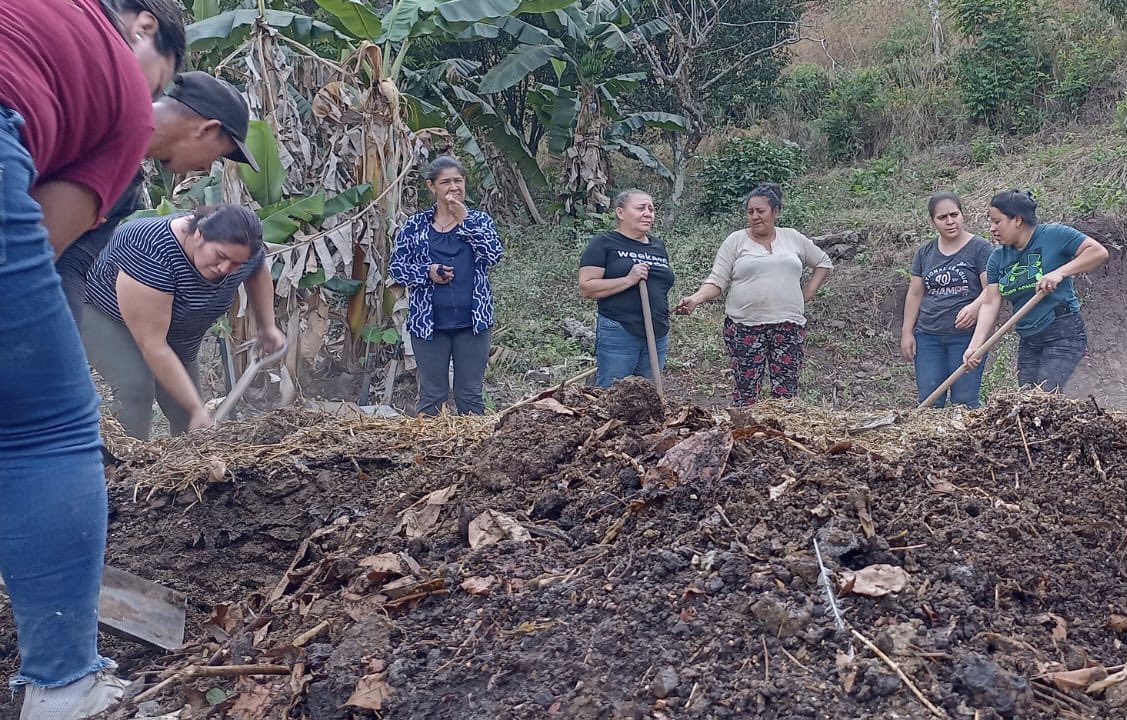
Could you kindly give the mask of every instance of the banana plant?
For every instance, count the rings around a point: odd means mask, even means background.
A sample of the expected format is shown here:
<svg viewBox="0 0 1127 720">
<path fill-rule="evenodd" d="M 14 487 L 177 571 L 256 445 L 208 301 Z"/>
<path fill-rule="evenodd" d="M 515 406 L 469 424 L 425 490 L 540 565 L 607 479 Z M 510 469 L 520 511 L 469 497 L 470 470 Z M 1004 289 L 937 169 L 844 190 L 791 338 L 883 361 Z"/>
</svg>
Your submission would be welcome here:
<svg viewBox="0 0 1127 720">
<path fill-rule="evenodd" d="M 635 158 L 665 177 L 671 177 L 670 171 L 645 148 L 629 141 L 632 133 L 647 127 L 677 130 L 686 126 L 682 117 L 664 113 L 623 114 L 617 99 L 646 80 L 646 73 L 635 72 L 606 76 L 616 53 L 632 52 L 631 32 L 654 38 L 669 29 L 664 20 L 635 25 L 623 4 L 594 0 L 582 6 L 576 3 L 544 14 L 545 32 L 521 34 L 519 45 L 481 77 L 476 89 L 481 96 L 503 92 L 548 67 L 553 82 L 538 82 L 530 91 L 529 104 L 548 131 L 548 152 L 562 156 L 559 193 L 560 204 L 566 213 L 573 214 L 582 209 L 587 212 L 602 212 L 609 208 L 610 165 L 608 152 L 614 149 Z"/>
</svg>

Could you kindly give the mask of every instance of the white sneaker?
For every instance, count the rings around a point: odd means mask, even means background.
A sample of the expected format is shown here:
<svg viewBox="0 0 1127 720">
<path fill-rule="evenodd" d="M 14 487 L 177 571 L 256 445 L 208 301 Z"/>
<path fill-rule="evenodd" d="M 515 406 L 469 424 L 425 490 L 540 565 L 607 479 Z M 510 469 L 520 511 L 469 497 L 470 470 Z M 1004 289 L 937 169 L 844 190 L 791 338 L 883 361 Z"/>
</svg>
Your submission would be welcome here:
<svg viewBox="0 0 1127 720">
<path fill-rule="evenodd" d="M 59 688 L 41 688 L 29 684 L 25 686 L 25 695 L 19 720 L 83 720 L 98 714 L 120 700 L 128 683 L 112 674 L 107 669 L 87 676 L 70 685 Z"/>
</svg>

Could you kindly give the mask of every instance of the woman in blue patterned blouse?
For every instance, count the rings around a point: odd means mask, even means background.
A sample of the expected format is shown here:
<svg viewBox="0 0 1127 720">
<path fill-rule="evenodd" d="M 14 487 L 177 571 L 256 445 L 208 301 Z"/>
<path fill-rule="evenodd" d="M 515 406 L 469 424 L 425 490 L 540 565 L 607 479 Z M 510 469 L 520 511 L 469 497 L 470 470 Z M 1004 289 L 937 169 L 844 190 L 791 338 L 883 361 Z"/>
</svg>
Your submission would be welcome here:
<svg viewBox="0 0 1127 720">
<path fill-rule="evenodd" d="M 437 200 L 432 207 L 409 217 L 399 234 L 391 257 L 390 272 L 394 280 L 408 288 L 409 306 L 407 323 L 418 371 L 419 397 L 416 409 L 419 414 L 436 415 L 450 396 L 449 366 L 454 363 L 454 401 L 459 414 L 484 414 L 483 379 L 489 355 L 494 301 L 487 270 L 499 262 L 504 250 L 492 219 L 486 212 L 466 208 L 465 202 L 466 171 L 461 162 L 450 156 L 438 156 L 424 172 L 425 182 Z"/>
</svg>

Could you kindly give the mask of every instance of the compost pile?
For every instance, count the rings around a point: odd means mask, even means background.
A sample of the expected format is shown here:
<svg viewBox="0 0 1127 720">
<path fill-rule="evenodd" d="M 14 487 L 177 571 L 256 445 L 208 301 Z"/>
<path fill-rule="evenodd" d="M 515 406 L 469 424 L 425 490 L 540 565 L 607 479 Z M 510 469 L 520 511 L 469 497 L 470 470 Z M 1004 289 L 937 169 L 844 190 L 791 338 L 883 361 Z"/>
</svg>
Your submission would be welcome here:
<svg viewBox="0 0 1127 720">
<path fill-rule="evenodd" d="M 109 562 L 189 594 L 189 645 L 167 656 L 124 643 L 109 646 L 142 693 L 106 717 L 283 719 L 478 718 L 1103 718 L 1127 714 L 1121 636 L 1127 629 L 1127 544 L 1124 530 L 1127 424 L 1090 403 L 1039 395 L 1003 397 L 979 412 L 928 411 L 870 433 L 848 434 L 858 418 L 826 416 L 804 428 L 800 417 L 759 407 L 717 419 L 697 408 L 662 408 L 649 383 L 628 380 L 607 391 L 568 387 L 499 419 L 347 420 L 291 411 L 163 444 L 114 450 L 124 462 L 112 472 Z M 14 661 L 14 635 L 7 625 L 0 632 L 8 670 Z"/>
</svg>

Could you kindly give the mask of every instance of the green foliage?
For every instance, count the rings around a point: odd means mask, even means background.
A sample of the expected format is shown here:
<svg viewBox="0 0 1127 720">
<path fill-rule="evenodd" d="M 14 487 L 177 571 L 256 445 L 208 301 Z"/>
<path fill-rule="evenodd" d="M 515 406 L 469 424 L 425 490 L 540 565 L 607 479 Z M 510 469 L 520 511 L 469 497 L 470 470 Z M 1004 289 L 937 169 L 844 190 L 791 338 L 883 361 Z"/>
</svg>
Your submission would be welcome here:
<svg viewBox="0 0 1127 720">
<path fill-rule="evenodd" d="M 806 168 L 806 161 L 801 148 L 793 142 L 751 137 L 737 137 L 728 142 L 719 154 L 705 158 L 699 178 L 704 187 L 702 205 L 705 211 L 712 213 L 728 211 L 759 183 L 768 181 L 784 184 L 804 172 Z"/>
<path fill-rule="evenodd" d="M 882 59 L 887 63 L 901 59 L 918 57 L 929 52 L 930 18 L 923 13 L 910 13 L 906 19 L 891 28 L 886 36 L 877 42 L 875 47 Z"/>
<path fill-rule="evenodd" d="M 1105 23 L 1099 22 L 1099 18 L 1084 17 L 1076 19 L 1075 27 L 1065 28 L 1062 38 L 1054 44 L 1057 49 L 1054 61 L 1055 86 L 1052 95 L 1063 103 L 1067 110 L 1075 110 L 1084 104 L 1093 90 L 1107 82 L 1121 55 L 1122 45 L 1120 36 L 1111 33 Z"/>
<path fill-rule="evenodd" d="M 1122 132 L 1127 133 L 1127 96 L 1125 96 L 1116 103 L 1115 108 L 1116 127 Z"/>
<path fill-rule="evenodd" d="M 813 119 L 820 113 L 832 88 L 831 78 L 823 67 L 809 62 L 795 65 L 781 81 L 780 94 L 784 102 L 788 104 L 796 117 L 803 119 Z"/>
<path fill-rule="evenodd" d="M 888 102 L 884 89 L 884 78 L 879 68 L 867 67 L 842 77 L 828 96 L 823 112 L 817 123 L 826 138 L 828 154 L 833 161 L 845 161 L 872 154 L 876 148 L 884 115 Z"/>
<path fill-rule="evenodd" d="M 855 194 L 870 194 L 875 192 L 891 190 L 894 177 L 901 162 L 895 157 L 886 156 L 872 160 L 864 168 L 853 168 L 850 180 L 850 191 Z"/>
<path fill-rule="evenodd" d="M 973 137 L 970 144 L 970 157 L 973 164 L 978 165 L 984 165 L 990 162 L 999 154 L 1003 147 L 1001 139 L 995 135 L 985 132 L 980 132 Z"/>
<path fill-rule="evenodd" d="M 1127 18 L 1127 0 L 1097 0 L 1096 4 L 1103 10 L 1113 16 L 1118 20 L 1122 21 Z"/>
<path fill-rule="evenodd" d="M 984 121 L 993 128 L 1014 132 L 1030 132 L 1040 126 L 1044 118 L 1043 108 L 1037 102 L 1048 75 L 1048 62 L 1034 40 L 1043 17 L 1036 0 L 952 0 L 951 5 L 955 29 L 971 44 L 957 55 L 958 86 L 966 112 L 970 118 Z"/>
<path fill-rule="evenodd" d="M 1127 200 L 1127 192 L 1121 184 L 1110 180 L 1090 182 L 1082 186 L 1072 200 L 1071 205 L 1073 210 L 1081 216 L 1088 216 L 1122 210 Z"/>
<path fill-rule="evenodd" d="M 258 162 L 259 171 L 254 171 L 249 165 L 239 164 L 238 169 L 247 189 L 259 204 L 265 206 L 279 202 L 282 198 L 282 189 L 285 173 L 282 167 L 277 143 L 268 124 L 261 120 L 253 120 L 249 123 L 246 140 L 246 144 Z"/>
</svg>

